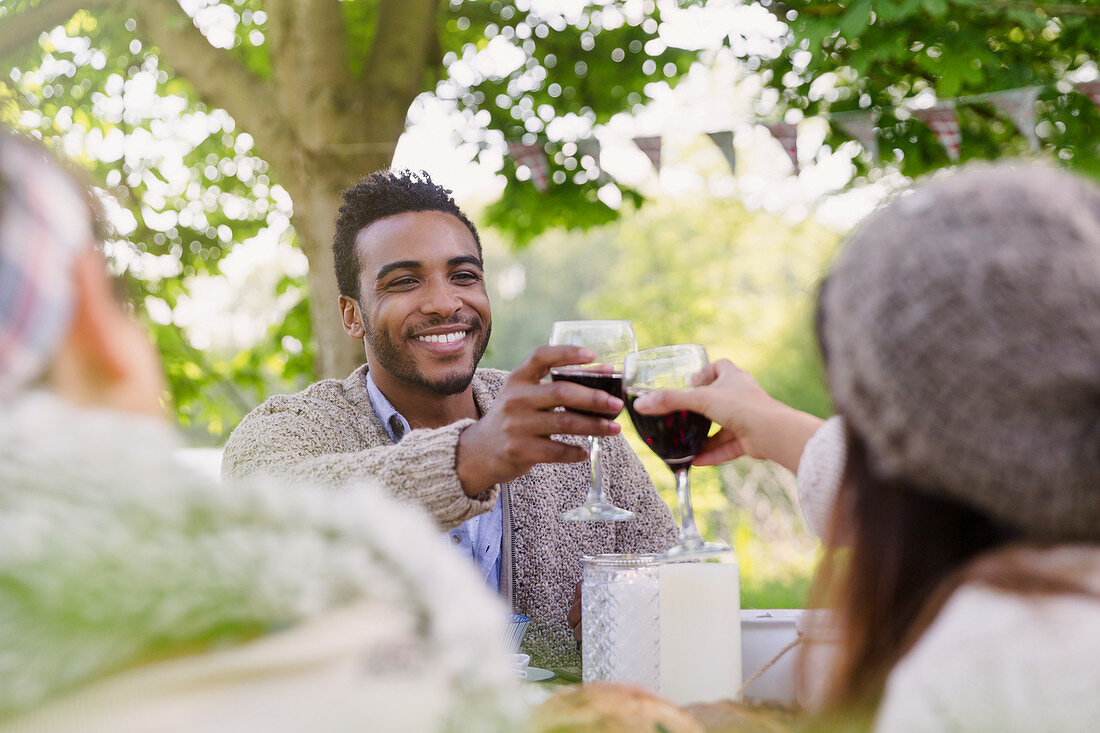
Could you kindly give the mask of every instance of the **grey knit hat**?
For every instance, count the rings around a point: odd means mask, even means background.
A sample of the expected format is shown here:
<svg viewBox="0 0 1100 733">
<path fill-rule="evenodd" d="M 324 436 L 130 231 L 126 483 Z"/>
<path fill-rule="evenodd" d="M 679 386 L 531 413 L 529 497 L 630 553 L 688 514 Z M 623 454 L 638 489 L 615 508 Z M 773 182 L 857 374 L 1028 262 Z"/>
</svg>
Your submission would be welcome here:
<svg viewBox="0 0 1100 733">
<path fill-rule="evenodd" d="M 822 294 L 823 341 L 830 385 L 836 406 L 866 443 L 870 470 L 881 479 L 903 479 L 934 494 L 955 498 L 1021 529 L 1028 538 L 1051 540 L 1100 540 L 1100 188 L 1055 168 L 1031 164 L 1001 164 L 969 168 L 901 195 L 862 224 L 836 262 Z"/>
</svg>

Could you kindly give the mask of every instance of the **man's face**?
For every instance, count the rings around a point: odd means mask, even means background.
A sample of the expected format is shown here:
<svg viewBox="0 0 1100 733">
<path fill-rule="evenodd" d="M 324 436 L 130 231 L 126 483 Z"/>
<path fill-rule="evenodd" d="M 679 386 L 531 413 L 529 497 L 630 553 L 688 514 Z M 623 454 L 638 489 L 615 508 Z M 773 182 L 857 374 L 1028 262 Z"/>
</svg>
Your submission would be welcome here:
<svg viewBox="0 0 1100 733">
<path fill-rule="evenodd" d="M 377 384 L 393 380 L 440 395 L 458 394 L 467 388 L 486 347 L 491 332 L 491 314 L 478 247 L 470 231 L 458 218 L 440 211 L 408 212 L 378 220 L 359 232 L 355 243 L 360 266 L 360 307 L 366 339 L 369 345 L 368 360 Z"/>
</svg>

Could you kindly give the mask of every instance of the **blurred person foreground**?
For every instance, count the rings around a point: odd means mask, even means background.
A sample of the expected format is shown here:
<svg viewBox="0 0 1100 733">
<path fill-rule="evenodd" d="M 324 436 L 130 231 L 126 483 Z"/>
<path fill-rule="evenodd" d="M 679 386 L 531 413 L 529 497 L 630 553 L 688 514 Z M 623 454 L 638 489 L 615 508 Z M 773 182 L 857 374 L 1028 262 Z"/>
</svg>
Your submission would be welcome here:
<svg viewBox="0 0 1100 733">
<path fill-rule="evenodd" d="M 815 729 L 869 729 L 881 731 L 1087 731 L 1100 723 L 1100 502 L 1100 189 L 1072 175 L 1040 164 L 976 166 L 905 192 L 867 220 L 856 230 L 822 286 L 817 325 L 830 390 L 841 420 L 830 420 L 805 444 L 814 420 L 777 406 L 731 363 L 717 363 L 689 392 L 660 393 L 634 403 L 639 411 L 698 410 L 723 424 L 703 454 L 713 461 L 744 454 L 789 461 L 802 445 L 798 476 L 827 477 L 845 465 L 836 498 L 828 481 L 818 484 L 831 508 L 825 557 L 816 579 L 815 600 L 834 610 L 816 632 L 840 642 Z"/>
<path fill-rule="evenodd" d="M 162 381 L 158 360 L 146 336 L 115 296 L 97 243 L 88 193 L 35 143 L 0 130 L 0 619 L 0 721 L 6 730 L 161 731 L 188 730 L 503 730 L 516 723 L 516 698 L 499 639 L 505 611 L 423 517 L 390 501 L 367 482 L 342 493 L 265 481 L 222 487 L 174 462 L 179 443 L 161 412 Z"/>
</svg>

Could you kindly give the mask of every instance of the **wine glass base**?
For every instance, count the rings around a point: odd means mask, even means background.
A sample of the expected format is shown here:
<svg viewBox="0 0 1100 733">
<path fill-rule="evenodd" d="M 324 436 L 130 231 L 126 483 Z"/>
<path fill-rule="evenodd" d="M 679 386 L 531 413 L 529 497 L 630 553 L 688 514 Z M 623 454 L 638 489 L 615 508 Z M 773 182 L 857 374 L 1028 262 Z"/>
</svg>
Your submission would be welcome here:
<svg viewBox="0 0 1100 733">
<path fill-rule="evenodd" d="M 562 521 L 626 521 L 634 518 L 634 513 L 607 503 L 586 503 L 576 508 L 562 513 L 558 518 Z"/>
<path fill-rule="evenodd" d="M 678 562 L 694 560 L 732 553 L 732 548 L 724 543 L 702 542 L 691 544 L 677 544 L 657 557 L 657 562 L 665 563 L 670 562 Z"/>
</svg>

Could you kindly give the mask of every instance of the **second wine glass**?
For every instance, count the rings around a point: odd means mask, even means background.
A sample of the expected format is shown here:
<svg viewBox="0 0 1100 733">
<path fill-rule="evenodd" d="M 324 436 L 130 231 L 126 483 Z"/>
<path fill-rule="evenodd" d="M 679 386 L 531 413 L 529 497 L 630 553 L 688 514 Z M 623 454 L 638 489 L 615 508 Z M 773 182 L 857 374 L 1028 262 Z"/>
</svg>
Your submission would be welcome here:
<svg viewBox="0 0 1100 733">
<path fill-rule="evenodd" d="M 556 381 L 571 381 L 590 388 L 601 389 L 622 400 L 622 371 L 624 358 L 638 349 L 631 322 L 620 320 L 589 320 L 585 321 L 560 321 L 553 324 L 549 345 L 575 345 L 595 351 L 596 357 L 592 365 L 558 367 L 551 370 L 551 378 Z M 589 436 L 589 446 L 592 481 L 586 501 L 580 506 L 560 514 L 562 521 L 623 521 L 633 518 L 633 513 L 612 504 L 603 495 L 601 463 L 601 442 L 599 436 Z M 614 419 L 616 414 L 600 414 L 599 417 Z"/>
<path fill-rule="evenodd" d="M 628 412 L 640 437 L 668 466 L 675 475 L 681 526 L 679 542 L 660 557 L 661 561 L 675 561 L 699 558 L 730 552 L 728 545 L 704 541 L 698 530 L 694 518 L 690 492 L 689 468 L 706 440 L 711 424 L 710 419 L 695 412 L 680 410 L 658 415 L 643 415 L 633 409 L 633 402 L 644 393 L 657 390 L 685 390 L 691 387 L 691 376 L 708 364 L 707 352 L 700 344 L 687 344 L 648 349 L 627 356 L 624 362 L 623 385 Z"/>
</svg>

